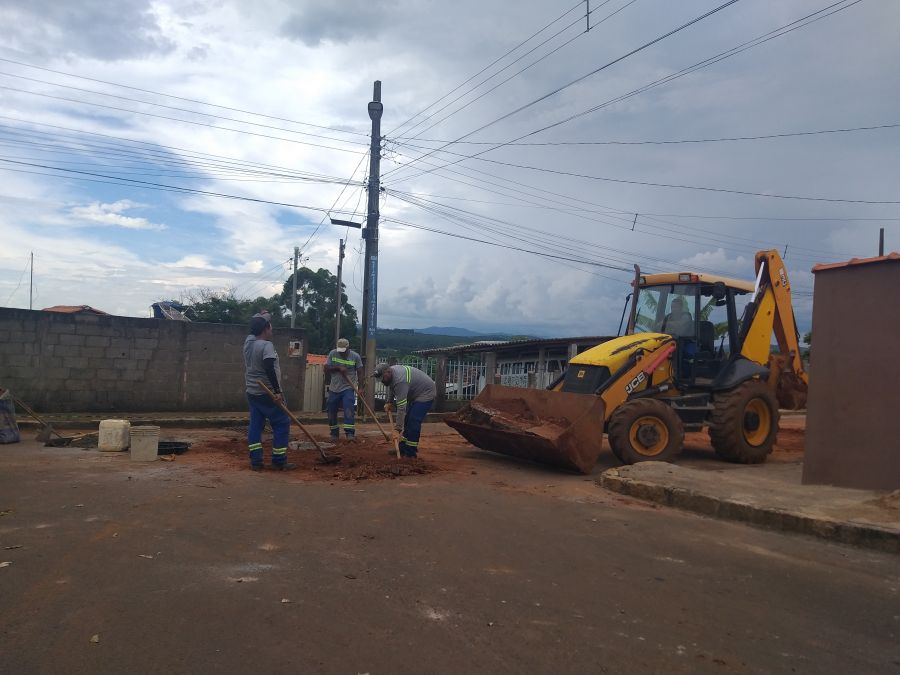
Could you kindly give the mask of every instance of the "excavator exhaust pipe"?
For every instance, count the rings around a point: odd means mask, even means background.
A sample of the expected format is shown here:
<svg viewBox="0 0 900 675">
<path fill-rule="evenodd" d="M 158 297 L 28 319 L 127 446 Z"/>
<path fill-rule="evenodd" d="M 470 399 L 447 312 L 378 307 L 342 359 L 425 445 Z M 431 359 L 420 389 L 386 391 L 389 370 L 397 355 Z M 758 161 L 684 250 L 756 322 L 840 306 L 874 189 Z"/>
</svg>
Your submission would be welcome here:
<svg viewBox="0 0 900 675">
<path fill-rule="evenodd" d="M 592 472 L 601 451 L 604 421 L 604 403 L 600 396 L 543 390 L 487 385 L 481 394 L 445 422 L 478 448 L 550 465 L 584 474 Z"/>
</svg>

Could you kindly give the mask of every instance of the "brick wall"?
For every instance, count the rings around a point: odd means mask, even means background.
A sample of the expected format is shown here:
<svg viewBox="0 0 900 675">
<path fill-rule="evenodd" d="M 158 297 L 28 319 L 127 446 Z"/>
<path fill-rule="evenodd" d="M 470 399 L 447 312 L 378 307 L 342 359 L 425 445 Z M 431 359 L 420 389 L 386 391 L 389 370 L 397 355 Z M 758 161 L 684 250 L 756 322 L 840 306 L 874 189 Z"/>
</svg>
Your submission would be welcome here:
<svg viewBox="0 0 900 675">
<path fill-rule="evenodd" d="M 0 386 L 8 389 L 39 412 L 102 411 L 156 412 L 173 411 L 232 411 L 245 409 L 242 346 L 248 332 L 246 326 L 146 319 L 112 316 L 72 315 L 48 312 L 0 308 Z M 273 340 L 280 357 L 283 387 L 292 409 L 302 407 L 306 349 L 300 358 L 288 358 L 288 341 L 304 337 L 301 329 L 276 329 Z"/>
</svg>

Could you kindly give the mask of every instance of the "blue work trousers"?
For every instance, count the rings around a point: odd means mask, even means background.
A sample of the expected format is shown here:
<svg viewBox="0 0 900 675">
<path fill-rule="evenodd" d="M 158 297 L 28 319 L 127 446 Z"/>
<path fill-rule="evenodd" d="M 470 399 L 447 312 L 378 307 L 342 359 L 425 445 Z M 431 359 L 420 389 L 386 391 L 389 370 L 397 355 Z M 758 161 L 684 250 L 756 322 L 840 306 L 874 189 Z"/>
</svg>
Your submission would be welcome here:
<svg viewBox="0 0 900 675">
<path fill-rule="evenodd" d="M 433 405 L 433 401 L 425 401 L 421 402 L 417 401 L 412 403 L 409 407 L 405 417 L 403 430 L 399 445 L 400 455 L 406 457 L 416 457 L 417 455 L 422 424 L 428 412 Z"/>
<path fill-rule="evenodd" d="M 353 438 L 355 434 L 355 392 L 351 388 L 335 393 L 330 391 L 327 399 L 326 406 L 331 436 L 334 438 L 338 438 L 342 427 L 347 438 Z M 343 408 L 343 424 L 338 424 L 338 409 Z"/>
<path fill-rule="evenodd" d="M 250 419 L 248 431 L 248 446 L 251 465 L 260 467 L 263 463 L 262 432 L 268 418 L 273 430 L 272 457 L 272 465 L 285 465 L 290 427 L 290 420 L 287 414 L 267 395 L 255 395 L 247 393 L 247 398 L 250 411 Z"/>
</svg>

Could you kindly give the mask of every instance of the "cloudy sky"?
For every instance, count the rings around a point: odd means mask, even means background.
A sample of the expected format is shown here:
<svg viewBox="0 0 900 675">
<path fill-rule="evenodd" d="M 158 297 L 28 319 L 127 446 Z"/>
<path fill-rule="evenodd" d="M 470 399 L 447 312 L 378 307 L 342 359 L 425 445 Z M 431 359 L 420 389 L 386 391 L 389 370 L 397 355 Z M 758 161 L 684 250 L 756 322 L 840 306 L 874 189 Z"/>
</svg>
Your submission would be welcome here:
<svg viewBox="0 0 900 675">
<path fill-rule="evenodd" d="M 633 263 L 651 271 L 691 268 L 750 279 L 756 249 L 785 246 L 801 329 L 810 326 L 814 264 L 876 254 L 878 227 L 885 227 L 888 250 L 900 249 L 900 40 L 900 3 L 889 0 L 740 0 L 635 53 L 631 52 L 720 6 L 725 0 L 591 0 L 590 30 L 586 32 L 585 3 L 382 0 L 198 0 L 179 2 L 136 0 L 0 0 L 0 306 L 29 307 L 28 258 L 34 252 L 34 305 L 88 304 L 118 315 L 147 316 L 150 303 L 206 287 L 255 296 L 279 290 L 295 245 L 302 247 L 305 265 L 336 270 L 338 239 L 348 238 L 344 271 L 351 302 L 361 307 L 362 271 L 360 232 L 327 225 L 327 216 L 363 221 L 372 81 L 381 79 L 384 105 L 378 325 L 385 327 L 463 326 L 472 329 L 557 335 L 603 334 L 616 329 Z"/>
</svg>

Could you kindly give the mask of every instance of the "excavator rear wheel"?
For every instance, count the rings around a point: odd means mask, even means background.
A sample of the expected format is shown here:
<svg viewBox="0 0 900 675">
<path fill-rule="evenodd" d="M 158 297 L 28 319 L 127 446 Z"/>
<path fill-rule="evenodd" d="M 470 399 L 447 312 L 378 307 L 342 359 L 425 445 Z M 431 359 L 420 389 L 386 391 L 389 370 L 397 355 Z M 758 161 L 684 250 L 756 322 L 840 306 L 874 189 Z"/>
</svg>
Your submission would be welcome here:
<svg viewBox="0 0 900 675">
<path fill-rule="evenodd" d="M 777 436 L 779 417 L 778 403 L 774 394 L 764 381 L 752 380 L 743 383 L 734 389 L 716 396 L 713 402 L 714 407 L 709 428 L 711 443 L 719 456 L 730 462 L 752 464 L 764 462 L 772 450 Z"/>
<path fill-rule="evenodd" d="M 678 416 L 670 406 L 657 400 L 648 398 L 630 401 L 623 404 L 613 413 L 608 426 L 608 438 L 613 452 L 623 463 L 630 464 L 648 460 L 669 461 L 678 455 L 683 449 L 684 433 L 683 424 Z"/>
</svg>

